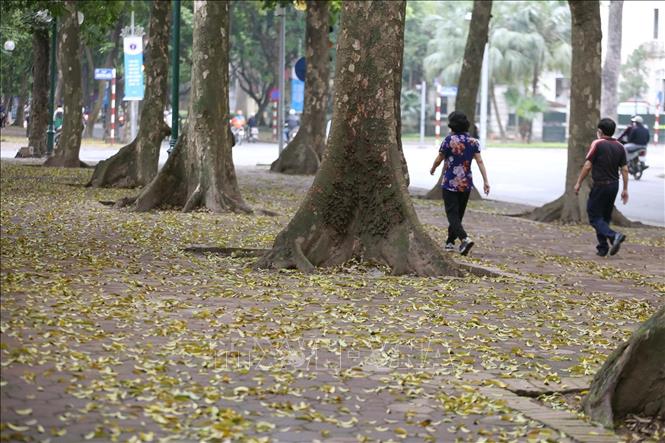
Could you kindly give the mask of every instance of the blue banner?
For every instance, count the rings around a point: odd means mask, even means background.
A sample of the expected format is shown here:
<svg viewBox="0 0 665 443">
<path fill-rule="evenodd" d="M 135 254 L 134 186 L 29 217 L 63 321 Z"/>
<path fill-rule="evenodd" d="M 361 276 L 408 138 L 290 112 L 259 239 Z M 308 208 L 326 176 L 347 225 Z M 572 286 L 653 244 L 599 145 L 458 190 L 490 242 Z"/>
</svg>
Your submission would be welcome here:
<svg viewBox="0 0 665 443">
<path fill-rule="evenodd" d="M 305 82 L 300 80 L 296 78 L 291 78 L 291 108 L 297 112 L 302 113 L 304 109 L 304 86 Z"/>
<path fill-rule="evenodd" d="M 143 100 L 144 96 L 143 51 L 143 38 L 140 36 L 130 36 L 124 38 L 124 94 L 125 92 L 124 100 Z"/>
</svg>

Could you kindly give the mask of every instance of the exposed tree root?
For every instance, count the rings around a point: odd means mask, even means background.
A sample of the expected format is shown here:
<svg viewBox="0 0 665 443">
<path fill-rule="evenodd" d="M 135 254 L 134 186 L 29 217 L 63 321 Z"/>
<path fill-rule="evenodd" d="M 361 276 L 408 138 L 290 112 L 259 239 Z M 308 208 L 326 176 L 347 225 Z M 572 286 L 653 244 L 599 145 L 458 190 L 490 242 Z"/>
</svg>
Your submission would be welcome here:
<svg viewBox="0 0 665 443">
<path fill-rule="evenodd" d="M 613 352 L 593 379 L 589 393 L 583 403 L 584 410 L 592 419 L 612 428 L 615 421 L 624 419 L 629 413 L 647 417 L 665 417 L 665 305 L 634 332 L 630 339 Z"/>
<path fill-rule="evenodd" d="M 211 247 L 209 246 L 193 246 L 182 249 L 186 252 L 197 254 L 212 254 L 224 256 L 243 257 L 261 257 L 270 250 L 268 249 L 244 248 Z"/>
</svg>

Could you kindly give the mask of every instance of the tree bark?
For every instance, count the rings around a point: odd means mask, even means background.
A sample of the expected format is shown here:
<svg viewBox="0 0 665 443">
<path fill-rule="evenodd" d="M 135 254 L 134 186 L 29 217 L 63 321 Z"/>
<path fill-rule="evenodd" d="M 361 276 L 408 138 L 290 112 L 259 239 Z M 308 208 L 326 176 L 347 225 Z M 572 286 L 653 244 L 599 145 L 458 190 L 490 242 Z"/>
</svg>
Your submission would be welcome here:
<svg viewBox="0 0 665 443">
<path fill-rule="evenodd" d="M 491 82 L 489 90 L 491 99 L 494 110 L 495 119 L 496 119 L 500 134 L 501 140 L 505 140 L 506 136 L 505 132 L 501 118 L 500 112 L 496 98 L 495 90 L 495 86 L 493 82 Z"/>
<path fill-rule="evenodd" d="M 256 263 L 258 268 L 297 268 L 303 271 L 311 271 L 316 267 L 335 266 L 354 259 L 387 265 L 394 274 L 412 273 L 422 275 L 459 275 L 458 267 L 446 257 L 424 230 L 419 222 L 407 190 L 408 174 L 401 144 L 400 103 L 405 7 L 405 1 L 384 2 L 343 2 L 340 37 L 337 49 L 333 122 L 327 149 L 312 186 L 293 219 L 277 237 L 272 250 Z"/>
<path fill-rule="evenodd" d="M 607 48 L 605 63 L 602 72 L 602 97 L 601 101 L 602 107 L 601 116 L 611 118 L 616 122 L 618 118 L 617 110 L 618 106 L 618 82 L 621 65 L 622 16 L 623 0 L 614 0 L 610 2 L 609 15 Z"/>
<path fill-rule="evenodd" d="M 305 85 L 305 97 L 304 109 L 300 128 L 294 140 L 289 143 L 280 156 L 271 166 L 271 171 L 289 174 L 315 174 L 318 169 L 325 147 L 326 112 L 327 102 L 327 83 L 329 74 L 328 38 L 329 16 L 329 3 L 325 2 L 309 0 L 307 4 L 306 31 L 306 49 L 307 71 Z"/>
<path fill-rule="evenodd" d="M 630 338 L 611 354 L 602 367 L 596 374 L 591 384 L 590 390 L 583 403 L 584 412 L 594 420 L 610 428 L 614 427 L 614 423 L 624 418 L 630 413 L 646 417 L 665 417 L 665 307 L 661 307 L 653 316 L 639 327 Z"/>
<path fill-rule="evenodd" d="M 571 39 L 573 46 L 571 68 L 571 95 L 567 169 L 564 195 L 526 215 L 530 219 L 540 221 L 587 222 L 586 203 L 590 188 L 589 179 L 585 181 L 578 195 L 572 190 L 584 161 L 588 146 L 596 137 L 596 129 L 600 116 L 601 52 L 601 26 L 598 0 L 577 1 L 569 0 L 572 22 Z"/>
<path fill-rule="evenodd" d="M 111 158 L 98 163 L 88 185 L 96 187 L 135 187 L 148 185 L 157 174 L 160 148 L 162 140 L 171 133 L 164 120 L 164 111 L 167 99 L 168 63 L 168 47 L 171 25 L 171 0 L 154 0 L 152 6 L 149 31 L 150 37 L 146 48 L 145 73 L 146 82 L 145 97 L 140 115 L 140 124 L 136 139 L 122 148 Z"/>
<path fill-rule="evenodd" d="M 455 102 L 455 110 L 465 113 L 472 128 L 474 127 L 476 106 L 482 67 L 482 63 L 485 47 L 488 39 L 492 5 L 492 0 L 474 0 L 471 20 L 468 33 L 463 61 L 458 82 L 458 90 Z M 445 171 L 443 168 L 437 183 L 426 195 L 425 199 L 441 199 L 441 185 Z M 469 197 L 473 200 L 480 200 L 481 196 L 477 189 L 473 188 Z"/>
<path fill-rule="evenodd" d="M 41 157 L 46 155 L 46 137 L 48 126 L 48 102 L 49 80 L 49 38 L 48 31 L 39 29 L 34 29 L 32 37 L 33 79 L 29 129 L 29 139 L 28 144 L 31 149 L 33 157 Z"/>
<path fill-rule="evenodd" d="M 61 55 L 64 95 L 64 119 L 62 133 L 59 145 L 54 154 L 44 164 L 45 166 L 76 167 L 82 166 L 79 156 L 83 126 L 82 121 L 81 75 L 80 50 L 80 40 L 78 18 L 75 0 L 67 0 L 65 4 L 64 20 L 60 32 L 60 38 L 59 51 Z"/>
<path fill-rule="evenodd" d="M 133 203 L 133 210 L 142 211 L 165 207 L 180 208 L 186 212 L 201 207 L 217 212 L 229 210 L 234 211 L 251 212 L 242 199 L 237 183 L 232 157 L 232 135 L 227 123 L 229 119 L 229 74 L 228 70 L 229 54 L 229 2 L 209 1 L 196 1 L 194 5 L 194 24 L 192 54 L 192 86 L 187 125 L 165 165 L 150 184 L 140 194 Z M 128 202 L 118 202 L 121 206 Z"/>
</svg>

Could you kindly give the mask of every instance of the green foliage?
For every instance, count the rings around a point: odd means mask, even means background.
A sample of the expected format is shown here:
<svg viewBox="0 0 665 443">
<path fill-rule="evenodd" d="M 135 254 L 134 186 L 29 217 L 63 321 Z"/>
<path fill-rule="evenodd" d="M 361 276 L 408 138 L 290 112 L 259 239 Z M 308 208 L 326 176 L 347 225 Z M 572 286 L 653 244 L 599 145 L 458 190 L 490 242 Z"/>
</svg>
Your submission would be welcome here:
<svg viewBox="0 0 665 443">
<path fill-rule="evenodd" d="M 518 89 L 514 87 L 510 87 L 505 93 L 506 100 L 511 107 L 515 109 L 515 113 L 521 118 L 530 121 L 538 114 L 546 111 L 548 106 L 545 98 L 541 95 L 530 96 L 520 93 Z"/>
<path fill-rule="evenodd" d="M 231 9 L 231 67 L 234 73 L 240 80 L 240 85 L 259 105 L 264 101 L 269 90 L 277 81 L 278 32 L 279 22 L 273 9 L 269 8 L 264 1 L 233 1 Z M 305 23 L 305 14 L 288 6 L 285 11 L 286 15 L 286 53 L 287 67 L 304 53 Z"/>
<path fill-rule="evenodd" d="M 405 33 L 405 39 L 403 63 L 403 84 L 411 87 L 425 79 L 425 65 L 424 61 L 427 54 L 427 49 L 429 41 L 434 37 L 434 31 L 430 28 L 426 26 L 427 17 L 434 14 L 438 6 L 436 2 L 407 2 L 406 10 Z"/>
<path fill-rule="evenodd" d="M 648 76 L 648 70 L 646 66 L 646 62 L 648 55 L 646 48 L 640 46 L 631 53 L 626 62 L 621 68 L 620 95 L 620 100 L 625 101 L 629 99 L 641 99 L 648 90 L 648 85 L 646 79 Z"/>
</svg>

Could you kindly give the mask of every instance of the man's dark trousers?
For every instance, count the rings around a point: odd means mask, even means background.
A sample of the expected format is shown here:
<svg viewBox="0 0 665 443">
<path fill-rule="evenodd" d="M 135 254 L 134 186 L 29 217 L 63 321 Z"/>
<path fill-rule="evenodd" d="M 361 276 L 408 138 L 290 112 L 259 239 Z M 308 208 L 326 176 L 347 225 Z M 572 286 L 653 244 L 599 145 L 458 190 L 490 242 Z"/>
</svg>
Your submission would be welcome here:
<svg viewBox="0 0 665 443">
<path fill-rule="evenodd" d="M 599 253 L 605 254 L 609 251 L 609 246 L 615 238 L 616 232 L 610 229 L 609 225 L 619 187 L 618 181 L 614 182 L 600 184 L 594 183 L 589 195 L 587 205 L 587 210 L 589 222 L 595 229 L 598 241 L 597 249 Z"/>
<path fill-rule="evenodd" d="M 469 198 L 471 192 L 458 192 L 450 191 L 443 189 L 443 197 L 446 215 L 449 223 L 448 232 L 448 237 L 445 243 L 454 243 L 456 239 L 464 240 L 467 236 L 467 235 L 462 225 L 462 221 Z"/>
</svg>

